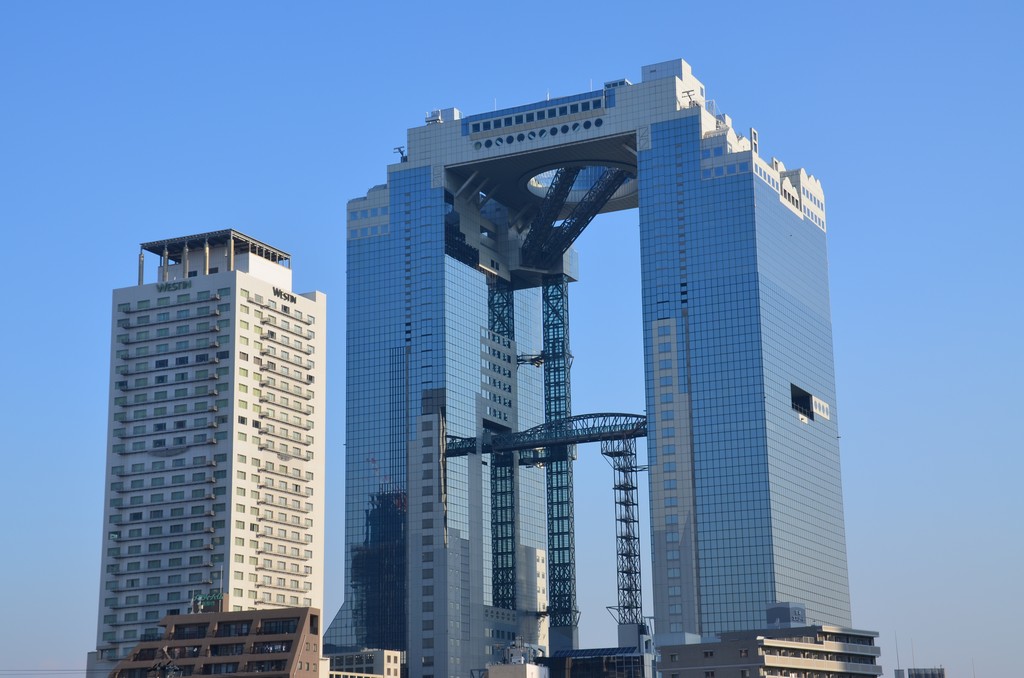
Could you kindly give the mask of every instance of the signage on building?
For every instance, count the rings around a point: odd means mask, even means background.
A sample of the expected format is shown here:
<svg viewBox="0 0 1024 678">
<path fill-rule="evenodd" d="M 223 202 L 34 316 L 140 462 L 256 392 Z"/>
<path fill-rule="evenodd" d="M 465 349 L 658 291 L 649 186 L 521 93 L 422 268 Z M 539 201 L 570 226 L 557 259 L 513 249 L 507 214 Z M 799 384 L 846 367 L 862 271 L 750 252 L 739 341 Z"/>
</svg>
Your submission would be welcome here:
<svg viewBox="0 0 1024 678">
<path fill-rule="evenodd" d="M 218 611 L 222 611 L 221 607 L 224 596 L 223 592 L 215 592 L 206 594 L 194 594 L 192 600 L 192 606 L 193 612 Z"/>
<path fill-rule="evenodd" d="M 169 292 L 192 288 L 192 280 L 185 280 L 183 281 L 157 283 L 157 292 Z"/>
<path fill-rule="evenodd" d="M 274 296 L 286 301 L 294 303 L 298 300 L 296 296 L 274 286 L 273 291 Z"/>
</svg>

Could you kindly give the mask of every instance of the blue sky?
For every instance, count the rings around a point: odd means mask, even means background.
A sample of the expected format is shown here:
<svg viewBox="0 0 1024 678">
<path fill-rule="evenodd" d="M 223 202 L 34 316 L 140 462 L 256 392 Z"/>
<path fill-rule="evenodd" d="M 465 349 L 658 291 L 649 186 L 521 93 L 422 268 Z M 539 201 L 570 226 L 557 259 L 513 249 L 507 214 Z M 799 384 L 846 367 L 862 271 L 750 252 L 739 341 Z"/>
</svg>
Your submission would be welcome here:
<svg viewBox="0 0 1024 678">
<path fill-rule="evenodd" d="M 1022 111 L 1020 9 L 1012 3 L 890 3 L 419 3 L 406 9 L 392 3 L 64 3 L 7 1 L 0 4 L 0 229 L 5 247 L 4 422 L 6 549 L 0 563 L 7 613 L 0 622 L 0 676 L 11 669 L 80 670 L 94 642 L 99 573 L 111 289 L 135 283 L 138 242 L 232 226 L 293 253 L 297 290 L 321 289 L 330 295 L 329 480 L 338 490 L 329 497 L 327 616 L 341 603 L 345 201 L 384 181 L 393 151 L 429 109 L 455 106 L 470 114 L 582 91 L 623 76 L 638 81 L 640 66 L 682 56 L 739 129 L 758 128 L 763 153 L 806 168 L 823 181 L 828 207 L 832 301 L 854 624 L 879 631 L 887 674 L 895 665 L 898 633 L 901 665 L 945 665 L 953 676 L 1013 675 L 1020 627 L 1024 451 L 1019 432 L 1022 407 L 1022 219 L 1017 208 Z M 578 242 L 583 278 L 572 290 L 575 411 L 643 411 L 636 215 L 620 213 L 596 220 Z M 584 645 L 614 644 L 614 624 L 603 608 L 615 602 L 609 469 L 585 449 L 577 471 L 578 541 L 608 556 L 581 575 Z"/>
</svg>

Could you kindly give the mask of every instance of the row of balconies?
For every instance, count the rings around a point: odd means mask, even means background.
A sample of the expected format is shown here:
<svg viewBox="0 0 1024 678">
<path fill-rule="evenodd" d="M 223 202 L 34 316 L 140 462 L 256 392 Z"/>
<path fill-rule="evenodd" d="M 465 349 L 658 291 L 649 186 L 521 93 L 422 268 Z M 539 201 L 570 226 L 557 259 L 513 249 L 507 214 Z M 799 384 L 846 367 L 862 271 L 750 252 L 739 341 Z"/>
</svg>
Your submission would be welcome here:
<svg viewBox="0 0 1024 678">
<path fill-rule="evenodd" d="M 299 491 L 289 488 L 283 488 L 275 486 L 272 482 L 262 482 L 257 485 L 259 489 L 274 491 L 279 493 L 283 493 L 297 497 L 310 497 L 314 494 L 312 488 L 305 488 L 304 491 Z"/>
<path fill-rule="evenodd" d="M 221 311 L 215 308 L 206 313 L 173 318 L 151 320 L 143 323 L 137 321 L 134 325 L 129 318 L 125 318 L 118 321 L 117 326 L 122 329 L 132 329 L 145 328 L 167 324 L 178 323 L 194 320 L 202 318 L 217 317 L 221 315 Z M 157 311 L 158 314 L 162 311 Z"/>
<path fill-rule="evenodd" d="M 296 468 L 290 473 L 286 473 L 275 469 L 269 470 L 265 467 L 260 469 L 260 473 L 266 474 L 301 482 L 310 482 L 313 480 L 302 475 L 301 474 L 301 469 Z"/>
<path fill-rule="evenodd" d="M 295 539 L 291 537 L 276 535 L 278 534 L 260 533 L 256 536 L 262 539 L 270 539 L 291 544 L 309 546 L 312 542 L 307 540 L 304 538 L 310 536 L 306 534 L 303 539 Z"/>
<path fill-rule="evenodd" d="M 278 384 L 274 378 L 260 375 L 256 377 L 258 382 L 262 387 L 270 388 L 294 396 L 299 397 L 305 400 L 309 400 L 313 398 L 313 392 L 307 389 L 303 389 L 297 386 L 290 387 L 286 384 Z"/>
<path fill-rule="evenodd" d="M 182 488 L 197 484 L 213 484 L 217 481 L 214 478 L 201 481 L 191 481 L 186 484 L 181 484 L 158 486 L 151 486 L 142 488 L 122 487 L 111 488 L 113 491 L 121 495 L 136 493 L 158 491 L 167 489 Z M 156 505 L 161 506 L 178 504 L 208 500 L 211 500 L 216 496 L 212 494 L 205 494 L 201 497 L 187 498 L 178 500 L 161 502 L 158 504 L 146 504 L 147 508 Z M 130 505 L 121 507 L 121 510 L 126 510 L 130 508 L 141 508 L 141 505 L 136 506 Z"/>
<path fill-rule="evenodd" d="M 129 520 L 124 520 L 121 513 L 115 513 L 110 516 L 110 523 L 117 527 L 128 527 L 134 525 L 142 525 L 148 522 L 141 518 L 133 519 L 129 516 Z M 116 541 L 130 541 L 149 538 L 147 537 L 123 537 L 120 533 L 124 530 L 112 529 L 109 533 L 109 539 Z M 176 518 L 183 519 L 195 519 L 201 517 L 211 517 L 215 515 L 212 509 L 199 514 L 191 514 L 188 516 L 176 516 Z M 125 506 L 117 509 L 119 512 L 138 513 L 142 507 L 138 506 Z M 210 494 L 203 497 L 213 497 L 216 495 Z M 190 501 L 202 501 L 197 498 Z"/>
<path fill-rule="evenodd" d="M 147 584 L 144 586 L 124 587 L 110 590 L 111 593 L 131 593 L 135 591 L 153 591 L 159 589 L 179 589 L 189 582 L 166 582 L 163 584 Z M 215 566 L 210 560 L 204 560 L 202 564 L 196 565 L 182 565 L 179 567 L 161 567 L 159 571 L 167 571 L 191 569 L 196 569 L 202 567 L 209 568 Z M 132 571 L 132 573 L 115 573 L 119 576 L 141 576 L 147 574 L 140 571 Z M 192 584 L 196 584 L 196 582 L 190 582 Z"/>
<path fill-rule="evenodd" d="M 170 365 L 170 361 L 166 366 L 158 368 L 149 368 L 145 370 L 133 370 L 126 365 L 122 365 L 117 369 L 117 373 L 123 377 L 133 377 L 143 374 L 153 374 L 159 372 L 172 372 L 184 370 L 191 368 L 201 369 L 207 365 L 220 365 L 220 357 L 213 357 L 202 363 L 193 363 L 182 365 Z M 204 377 L 190 377 L 181 381 L 167 382 L 154 382 L 152 386 L 169 386 L 173 384 L 182 384 L 194 381 L 202 381 L 205 379 L 217 379 L 217 372 L 213 372 Z M 189 351 L 200 350 L 204 349 L 188 348 Z M 169 355 L 169 353 L 160 353 L 160 355 Z"/>
<path fill-rule="evenodd" d="M 296 350 L 303 351 L 308 355 L 314 354 L 314 347 L 309 344 L 304 344 L 298 340 L 291 340 L 286 336 L 279 336 L 275 333 L 271 331 L 263 331 L 263 328 L 258 327 L 257 330 L 262 340 L 272 342 L 281 346 Z"/>
<path fill-rule="evenodd" d="M 303 361 L 300 355 L 287 356 L 278 353 L 276 349 L 272 346 L 265 346 L 260 349 L 260 355 L 279 358 L 306 369 L 313 369 L 314 363 L 309 360 Z M 303 351 L 308 355 L 312 354 L 312 346 L 308 346 L 304 349 L 297 349 Z"/>
<path fill-rule="evenodd" d="M 309 573 L 302 572 L 285 569 L 281 569 L 273 566 L 269 567 L 262 565 L 257 565 L 255 570 L 261 572 L 270 572 L 290 576 L 295 576 L 305 578 L 310 577 Z"/>
<path fill-rule="evenodd" d="M 154 588 L 179 588 L 184 585 L 208 584 L 212 583 L 212 576 L 208 575 L 203 579 L 199 581 L 184 582 L 167 586 L 155 587 L 146 586 L 128 587 L 110 589 L 109 592 L 121 594 L 135 592 L 150 591 Z M 215 567 L 207 560 L 202 567 L 209 569 Z M 143 605 L 153 606 L 153 603 L 147 603 Z M 118 606 L 110 606 L 114 609 L 119 609 Z M 137 605 L 134 604 L 129 605 L 122 605 L 129 607 Z M 137 606 L 142 606 L 142 603 Z"/>
<path fill-rule="evenodd" d="M 219 411 L 219 407 L 215 406 L 209 406 L 204 410 L 194 410 L 190 412 L 174 412 L 151 416 L 128 419 L 117 419 L 115 414 L 115 421 L 119 423 L 130 424 L 158 419 L 163 419 L 196 415 L 204 412 L 209 413 L 215 413 Z M 150 401 L 146 403 L 139 403 L 120 405 L 120 407 L 127 408 L 136 407 L 140 405 L 151 405 L 169 401 Z M 187 398 L 178 398 L 174 400 L 182 400 Z M 197 396 L 190 396 L 188 399 L 193 398 Z"/>
<path fill-rule="evenodd" d="M 270 315 L 265 315 L 259 319 L 259 323 L 265 327 L 271 327 L 291 333 L 307 341 L 312 339 L 316 335 L 311 331 L 304 331 L 302 327 L 290 323 L 287 327 L 274 316 Z"/>
<path fill-rule="evenodd" d="M 277 432 L 273 427 L 268 425 L 267 427 L 262 426 L 260 427 L 261 434 L 265 434 L 292 443 L 297 443 L 301 445 L 308 446 L 313 443 L 312 437 L 307 435 L 304 439 L 298 432 L 287 435 Z"/>
<path fill-rule="evenodd" d="M 297 593 L 307 592 L 311 590 L 298 587 L 286 586 L 282 586 L 277 584 L 261 582 L 257 582 L 254 588 L 267 589 Z"/>
<path fill-rule="evenodd" d="M 206 494 L 199 497 L 192 497 L 176 500 L 165 501 L 158 504 L 160 506 L 168 506 L 178 504 L 185 504 L 194 502 L 211 501 L 217 497 L 213 494 Z M 170 516 L 166 518 L 152 519 L 147 520 L 147 523 L 170 522 L 177 520 L 182 520 L 191 516 Z M 140 505 L 130 505 L 124 505 L 112 506 L 111 508 L 118 511 L 123 511 L 131 509 L 139 508 Z M 150 492 L 154 488 L 145 488 L 145 490 L 132 489 L 130 490 L 115 490 L 121 494 L 127 494 L 133 492 Z"/>
<path fill-rule="evenodd" d="M 261 515 L 257 517 L 258 521 L 294 528 L 305 530 L 311 529 L 311 526 L 282 520 L 275 518 Z"/>
<path fill-rule="evenodd" d="M 301 502 L 294 502 L 299 505 L 293 505 L 279 503 L 262 499 L 257 499 L 257 505 L 267 506 L 268 507 L 283 508 L 305 514 L 311 513 L 313 508 L 306 508 L 305 506 L 301 506 Z"/>
<path fill-rule="evenodd" d="M 180 539 L 183 543 L 181 549 L 174 549 L 174 553 L 191 551 L 212 550 L 215 545 L 206 543 L 201 547 L 194 547 L 184 548 L 184 539 L 189 538 L 195 538 L 199 535 L 207 535 L 216 533 L 214 528 L 208 527 L 198 532 L 178 533 L 153 536 L 149 535 L 131 536 L 126 536 L 123 530 L 113 530 L 108 533 L 109 540 L 119 544 L 125 544 L 133 542 L 139 542 L 152 541 L 161 543 Z M 181 520 L 212 517 L 216 514 L 212 511 L 207 511 L 200 515 L 193 515 L 175 518 Z M 133 523 L 120 523 L 120 526 L 127 527 Z M 140 524 L 150 524 L 149 520 Z"/>
<path fill-rule="evenodd" d="M 134 438 L 139 438 L 155 436 L 165 436 L 175 434 L 180 434 L 209 429 L 215 429 L 219 427 L 219 423 L 215 421 L 211 421 L 204 425 L 188 427 L 189 428 L 176 428 L 138 433 L 129 433 L 126 428 L 119 428 L 114 430 L 115 437 L 122 440 Z M 135 420 L 128 421 L 119 423 L 131 423 Z"/>
<path fill-rule="evenodd" d="M 137 308 L 139 307 L 124 309 L 119 309 L 119 312 L 129 314 L 144 312 L 158 312 L 164 309 L 168 309 L 181 306 L 192 305 L 205 302 L 208 303 L 221 300 L 220 293 L 213 293 L 205 299 L 189 299 L 188 301 L 171 303 L 157 306 L 148 306 L 145 308 Z"/>
<path fill-rule="evenodd" d="M 196 329 L 185 333 L 173 335 L 148 337 L 144 339 L 137 339 L 133 340 L 128 336 L 118 336 L 118 342 L 123 345 L 146 343 L 158 341 L 162 340 L 179 339 L 183 337 L 194 336 L 200 334 L 204 334 L 212 332 L 220 332 L 222 328 L 216 322 L 208 328 L 203 330 Z"/>
<path fill-rule="evenodd" d="M 138 608 L 149 607 L 151 608 L 159 604 L 140 602 L 133 603 L 120 603 L 110 606 L 109 609 L 116 610 Z M 189 586 L 204 585 L 208 586 L 213 583 L 212 578 L 209 576 L 199 581 L 185 582 Z M 134 591 L 143 591 L 142 587 L 131 589 L 126 589 L 125 592 Z M 189 601 L 176 601 L 182 604 L 187 605 Z M 158 605 L 162 606 L 163 602 Z"/>
<path fill-rule="evenodd" d="M 170 350 L 169 345 L 167 350 L 151 354 L 143 357 L 148 358 L 159 358 L 163 356 L 168 357 L 184 353 L 191 353 L 204 350 L 220 348 L 221 344 L 218 340 L 214 340 L 203 346 L 192 346 L 185 348 Z M 122 360 L 137 360 L 140 356 L 131 356 L 126 349 L 117 351 L 117 359 Z M 180 369 L 181 365 L 169 365 L 165 367 L 154 368 L 152 371 Z M 166 339 L 170 337 L 160 337 Z M 193 363 L 197 365 L 202 363 Z"/>
<path fill-rule="evenodd" d="M 281 461 L 296 460 L 305 461 L 309 461 L 313 459 L 313 453 L 307 450 L 305 454 L 295 454 L 288 445 L 280 444 L 276 444 L 272 441 L 261 439 L 258 445 L 259 451 L 268 451 L 276 453 Z"/>
<path fill-rule="evenodd" d="M 147 453 L 151 455 L 167 457 L 175 456 L 188 449 L 206 445 L 207 446 L 215 446 L 219 441 L 213 437 L 204 441 L 180 444 L 173 444 L 169 446 L 134 449 L 113 449 L 113 453 L 123 457 L 138 454 Z M 118 444 L 123 447 L 124 444 Z"/>
<path fill-rule="evenodd" d="M 208 459 L 205 463 L 197 465 L 155 469 L 151 468 L 138 471 L 125 471 L 123 466 L 119 472 L 114 472 L 113 475 L 117 477 L 127 477 L 140 475 L 159 474 L 163 474 L 172 471 L 184 472 L 190 469 L 197 469 L 217 466 L 217 462 L 212 459 Z"/>
<path fill-rule="evenodd" d="M 164 552 L 160 555 L 173 554 L 183 554 L 199 552 L 204 552 L 210 550 L 205 543 L 202 547 L 184 547 L 184 543 L 182 548 L 171 551 Z M 132 552 L 120 553 L 109 557 L 119 561 L 130 558 L 142 558 L 151 555 L 140 551 L 133 553 Z M 161 571 L 168 569 L 186 569 L 193 566 L 181 565 L 183 566 L 173 566 L 161 567 Z M 156 538 L 162 540 L 168 537 L 177 537 L 182 535 L 177 533 Z M 186 536 L 204 533 L 189 533 L 182 533 Z M 209 532 L 209 530 L 203 532 Z"/>
<path fill-rule="evenodd" d="M 306 385 L 312 382 L 307 378 L 298 373 L 286 372 L 275 363 L 267 361 L 261 364 L 257 369 L 261 372 L 270 372 L 280 377 L 288 379 L 296 382 L 300 385 Z"/>
<path fill-rule="evenodd" d="M 264 309 L 268 309 L 275 313 L 287 316 L 295 320 L 302 322 L 307 325 L 313 325 L 313 319 L 307 315 L 300 317 L 294 313 L 288 313 L 278 308 L 272 308 L 266 300 L 261 302 L 253 302 Z"/>
<path fill-rule="evenodd" d="M 262 394 L 259 398 L 259 402 L 264 403 L 271 403 L 276 405 L 299 413 L 307 416 L 313 413 L 313 408 L 309 406 L 305 406 L 300 403 L 293 403 L 289 400 L 287 403 L 279 400 L 271 394 Z"/>
<path fill-rule="evenodd" d="M 180 381 L 160 383 L 147 383 L 144 385 L 129 385 L 127 380 L 116 382 L 115 387 L 122 392 L 126 392 L 146 390 L 164 388 L 179 387 L 183 384 L 193 384 L 199 382 L 219 379 L 221 377 L 214 371 L 204 377 L 194 377 Z M 198 365 L 214 365 L 219 364 L 219 359 L 215 358 L 205 363 L 198 363 Z M 178 366 L 178 369 L 182 369 L 186 366 Z M 127 377 L 127 372 L 122 374 Z"/>
</svg>

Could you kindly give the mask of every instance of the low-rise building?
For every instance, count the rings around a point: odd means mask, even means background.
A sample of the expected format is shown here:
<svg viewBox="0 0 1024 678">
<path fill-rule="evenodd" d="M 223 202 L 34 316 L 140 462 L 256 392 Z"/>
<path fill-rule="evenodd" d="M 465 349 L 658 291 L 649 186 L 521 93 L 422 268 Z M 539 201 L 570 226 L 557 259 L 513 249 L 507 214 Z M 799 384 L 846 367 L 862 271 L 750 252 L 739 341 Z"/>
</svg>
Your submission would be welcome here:
<svg viewBox="0 0 1024 678">
<path fill-rule="evenodd" d="M 363 650 L 344 652 L 331 652 L 329 657 L 330 665 L 330 678 L 404 678 L 405 653 L 400 651 L 379 649 L 363 649 Z"/>
<path fill-rule="evenodd" d="M 187 676 L 231 673 L 240 678 L 257 675 L 261 678 L 315 678 L 326 674 L 326 661 L 320 658 L 320 610 L 309 607 L 234 612 L 217 612 L 166 616 L 160 623 L 163 633 L 160 637 L 141 641 L 114 669 L 109 678 L 148 678 L 152 676 Z"/>
<path fill-rule="evenodd" d="M 937 668 L 917 668 L 895 669 L 895 678 L 946 678 L 945 668 L 939 667 Z"/>
<path fill-rule="evenodd" d="M 662 678 L 746 678 L 769 677 L 804 678 L 875 678 L 882 675 L 882 667 L 877 663 L 881 651 L 875 644 L 877 632 L 849 629 L 826 624 L 793 628 L 779 628 L 723 633 L 714 641 L 661 647 L 658 669 Z"/>
</svg>

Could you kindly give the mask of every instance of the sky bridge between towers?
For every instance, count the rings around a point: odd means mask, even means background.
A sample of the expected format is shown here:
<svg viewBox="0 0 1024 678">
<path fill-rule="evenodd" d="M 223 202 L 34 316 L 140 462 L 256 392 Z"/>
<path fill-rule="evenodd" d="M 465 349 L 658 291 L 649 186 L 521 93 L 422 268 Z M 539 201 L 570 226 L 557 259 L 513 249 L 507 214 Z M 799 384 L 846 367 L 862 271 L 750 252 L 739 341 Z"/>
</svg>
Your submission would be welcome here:
<svg viewBox="0 0 1024 678">
<path fill-rule="evenodd" d="M 574 416 L 545 423 L 522 432 L 486 435 L 482 438 L 479 451 L 483 453 L 506 452 L 532 452 L 527 461 L 521 456 L 523 466 L 548 461 L 546 450 L 556 447 L 646 437 L 647 433 L 647 418 L 643 415 L 619 413 L 594 413 Z M 462 438 L 449 436 L 447 440 L 446 456 L 455 457 L 477 452 L 477 439 L 473 437 Z"/>
<path fill-rule="evenodd" d="M 447 437 L 445 454 L 448 458 L 473 454 L 490 454 L 495 487 L 492 513 L 495 563 L 493 583 L 495 606 L 516 609 L 515 499 L 516 468 L 571 462 L 575 455 L 575 445 L 599 442 L 602 452 L 612 465 L 616 528 L 617 589 L 618 604 L 614 611 L 620 626 L 643 627 L 637 473 L 647 469 L 638 465 L 635 440 L 647 436 L 647 418 L 642 415 L 618 413 L 598 413 L 572 416 L 550 421 L 525 431 L 501 434 L 485 433 L 479 440 L 475 437 Z M 549 553 L 549 560 L 562 559 L 563 563 L 553 562 L 552 567 L 562 566 L 562 572 L 553 572 L 549 582 L 551 597 L 547 612 L 554 625 L 575 629 L 579 616 L 575 603 L 574 507 L 569 502 L 548 503 L 548 534 L 565 535 L 567 542 L 561 552 Z"/>
</svg>

